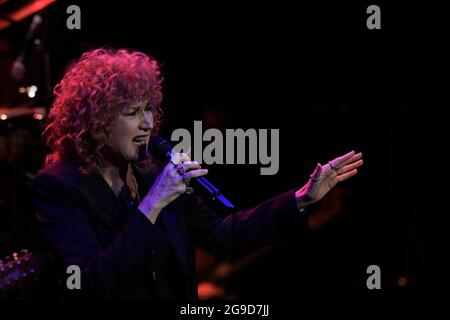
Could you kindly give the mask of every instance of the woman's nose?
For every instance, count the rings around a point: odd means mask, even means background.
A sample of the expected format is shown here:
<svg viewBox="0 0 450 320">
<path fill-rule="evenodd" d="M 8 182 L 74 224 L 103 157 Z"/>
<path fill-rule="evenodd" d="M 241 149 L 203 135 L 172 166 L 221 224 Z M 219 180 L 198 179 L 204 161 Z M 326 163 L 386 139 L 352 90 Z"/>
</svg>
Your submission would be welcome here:
<svg viewBox="0 0 450 320">
<path fill-rule="evenodd" d="M 153 118 L 152 114 L 146 113 L 145 112 L 141 118 L 140 127 L 140 128 L 146 131 L 152 130 L 153 128 Z"/>
</svg>

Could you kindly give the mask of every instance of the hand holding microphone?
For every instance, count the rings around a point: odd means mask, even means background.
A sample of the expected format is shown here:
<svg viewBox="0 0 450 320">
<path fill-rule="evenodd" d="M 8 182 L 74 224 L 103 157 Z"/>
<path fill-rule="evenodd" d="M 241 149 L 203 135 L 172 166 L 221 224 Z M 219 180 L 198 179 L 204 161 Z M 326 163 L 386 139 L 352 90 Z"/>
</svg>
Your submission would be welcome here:
<svg viewBox="0 0 450 320">
<path fill-rule="evenodd" d="M 189 157 L 184 153 L 175 153 L 176 162 L 172 162 L 172 155 L 173 149 L 169 142 L 161 137 L 156 136 L 151 138 L 148 146 L 142 146 L 139 151 L 141 160 L 150 156 L 149 149 L 153 157 L 167 164 L 146 196 L 139 207 L 148 212 L 155 212 L 149 214 L 151 222 L 154 222 L 160 210 L 176 199 L 183 193 L 192 191 L 188 185 L 192 180 L 209 195 L 210 199 L 216 200 L 226 207 L 232 209 L 235 207 L 215 186 L 204 177 L 208 171 L 201 168 L 197 161 L 190 161 Z"/>
<path fill-rule="evenodd" d="M 144 147 L 140 149 L 140 155 L 143 157 L 149 157 L 148 149 L 150 149 L 152 156 L 166 163 L 172 160 L 172 156 L 173 148 L 169 142 L 161 137 L 156 136 L 151 138 L 149 144 L 148 148 Z M 234 209 L 234 205 L 223 195 L 221 191 L 217 188 L 208 180 L 204 177 L 199 177 L 195 179 L 195 183 L 201 188 L 205 191 L 209 198 L 213 200 L 217 200 L 223 206 L 229 209 Z"/>
<path fill-rule="evenodd" d="M 208 169 L 202 169 L 197 161 L 190 161 L 189 157 L 184 153 L 175 154 L 181 163 L 176 163 L 171 161 L 166 165 L 145 197 L 138 207 L 140 211 L 144 213 L 150 220 L 154 224 L 161 210 L 184 193 L 189 193 L 192 189 L 189 185 L 189 180 L 203 176 L 208 173 Z"/>
</svg>

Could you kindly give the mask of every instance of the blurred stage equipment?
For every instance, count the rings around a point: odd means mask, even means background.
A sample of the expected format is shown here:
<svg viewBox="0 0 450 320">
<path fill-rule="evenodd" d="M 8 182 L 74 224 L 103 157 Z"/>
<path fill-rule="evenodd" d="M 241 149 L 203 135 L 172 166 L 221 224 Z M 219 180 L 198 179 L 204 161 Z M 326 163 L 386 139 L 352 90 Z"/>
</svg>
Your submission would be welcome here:
<svg viewBox="0 0 450 320">
<path fill-rule="evenodd" d="M 30 183 L 34 173 L 42 166 L 42 161 L 46 151 L 40 137 L 46 119 L 51 98 L 49 51 L 48 40 L 49 23 L 47 7 L 57 0 L 0 0 L 0 239 L 0 256 L 21 247 L 27 247 L 35 252 L 33 218 L 33 211 L 30 194 L 31 190 Z M 0 264 L 0 269 L 5 268 L 0 276 L 0 297 L 6 292 L 2 289 L 8 288 L 8 292 L 14 291 L 24 285 L 23 278 L 15 278 L 19 271 L 6 278 L 5 270 L 26 266 L 18 255 L 9 263 Z"/>
<path fill-rule="evenodd" d="M 25 116 L 29 116 L 34 117 L 32 118 L 36 120 L 40 120 L 44 119 L 47 114 L 47 111 L 45 107 L 34 106 L 32 107 L 20 107 L 8 108 L 0 107 L 0 120 L 6 120 L 18 117 Z"/>
<path fill-rule="evenodd" d="M 18 23 L 42 10 L 57 0 L 39 0 L 29 1 L 7 0 L 0 0 L 0 31 L 7 28 L 13 24 Z"/>
<path fill-rule="evenodd" d="M 3 82 L 0 86 L 0 104 L 6 105 L 12 107 L 19 105 L 31 105 L 37 103 L 38 98 L 44 99 L 48 99 L 51 94 L 49 57 L 47 41 L 48 33 L 47 13 L 44 9 L 51 4 L 56 2 L 56 0 L 0 0 L 0 51 L 3 57 L 0 65 L 0 69 L 9 68 L 9 72 L 2 72 L 0 81 Z M 34 92 L 25 92 L 19 88 L 34 86 Z M 39 95 L 36 95 L 37 88 L 39 88 Z M 17 41 L 22 38 L 22 41 Z"/>
<path fill-rule="evenodd" d="M 6 256 L 0 260 L 0 298 L 20 298 L 31 284 L 36 280 L 37 268 L 33 254 L 26 249 L 22 249 L 19 253 L 15 252 L 10 256 Z"/>
<path fill-rule="evenodd" d="M 16 80 L 21 80 L 24 78 L 26 70 L 26 64 L 25 66 L 27 56 L 28 48 L 32 39 L 35 35 L 36 31 L 41 24 L 43 19 L 39 14 L 35 14 L 33 18 L 32 22 L 30 26 L 24 42 L 18 56 L 14 62 L 11 69 L 11 77 Z"/>
</svg>

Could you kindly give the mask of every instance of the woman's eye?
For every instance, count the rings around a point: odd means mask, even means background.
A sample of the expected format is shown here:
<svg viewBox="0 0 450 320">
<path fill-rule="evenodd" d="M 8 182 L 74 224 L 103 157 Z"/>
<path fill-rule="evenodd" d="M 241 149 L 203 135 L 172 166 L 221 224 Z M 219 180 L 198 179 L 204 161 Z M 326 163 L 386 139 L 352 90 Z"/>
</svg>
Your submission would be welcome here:
<svg viewBox="0 0 450 320">
<path fill-rule="evenodd" d="M 138 114 L 141 110 L 142 109 L 130 109 L 132 110 L 128 110 L 123 113 L 124 116 L 134 116 Z M 146 110 L 143 112 L 152 112 L 153 109 L 152 106 L 146 106 L 144 110 Z"/>
<path fill-rule="evenodd" d="M 133 111 L 129 111 L 124 114 L 126 116 L 133 116 L 137 114 L 137 111 L 135 110 Z"/>
</svg>

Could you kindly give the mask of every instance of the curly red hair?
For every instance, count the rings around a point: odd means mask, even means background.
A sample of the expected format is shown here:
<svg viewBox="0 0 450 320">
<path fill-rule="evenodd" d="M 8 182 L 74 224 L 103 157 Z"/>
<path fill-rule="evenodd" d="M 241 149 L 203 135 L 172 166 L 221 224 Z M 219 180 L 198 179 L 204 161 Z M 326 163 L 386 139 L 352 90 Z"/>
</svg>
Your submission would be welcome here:
<svg viewBox="0 0 450 320">
<path fill-rule="evenodd" d="M 42 134 L 51 150 L 45 161 L 45 169 L 60 159 L 74 159 L 78 161 L 80 171 L 86 173 L 93 172 L 97 164 L 102 162 L 101 150 L 105 145 L 110 132 L 108 126 L 123 108 L 139 101 L 148 101 L 151 106 L 155 123 L 153 135 L 159 128 L 162 113 L 160 106 L 162 99 L 162 78 L 157 61 L 143 53 L 126 49 L 97 49 L 85 53 L 68 67 L 60 83 L 55 86 L 54 91 L 55 98 L 47 122 L 47 127 Z"/>
</svg>

